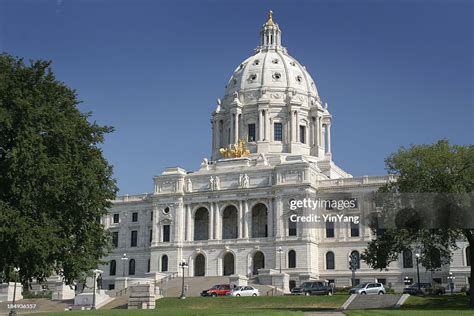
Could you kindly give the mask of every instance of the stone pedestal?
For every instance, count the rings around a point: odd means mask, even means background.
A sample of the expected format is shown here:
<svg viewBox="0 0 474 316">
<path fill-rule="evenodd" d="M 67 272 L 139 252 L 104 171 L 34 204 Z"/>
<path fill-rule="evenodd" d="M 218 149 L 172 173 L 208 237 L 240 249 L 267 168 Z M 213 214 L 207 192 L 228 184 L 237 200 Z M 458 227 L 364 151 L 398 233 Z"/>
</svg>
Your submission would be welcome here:
<svg viewBox="0 0 474 316">
<path fill-rule="evenodd" d="M 115 280 L 115 290 L 121 290 L 125 288 L 127 288 L 128 284 L 128 278 L 126 277 L 117 277 Z"/>
<path fill-rule="evenodd" d="M 234 284 L 237 286 L 247 286 L 249 278 L 243 275 L 232 275 L 230 276 L 229 277 L 229 282 L 230 284 Z"/>
<path fill-rule="evenodd" d="M 272 285 L 282 290 L 286 294 L 290 293 L 289 284 L 289 275 L 285 273 L 278 273 L 273 275 L 272 276 Z"/>
<path fill-rule="evenodd" d="M 155 309 L 155 290 L 153 284 L 141 284 L 135 285 L 130 287 L 130 291 L 128 303 L 128 309 Z"/>
<path fill-rule="evenodd" d="M 93 291 L 88 291 L 77 295 L 74 300 L 74 305 L 77 306 L 91 307 L 93 302 Z M 95 302 L 96 308 L 99 308 L 110 301 L 111 297 L 106 294 L 104 290 L 96 290 L 96 298 Z"/>
<path fill-rule="evenodd" d="M 15 285 L 14 281 L 9 283 L 4 283 L 0 284 L 0 302 L 12 302 L 15 289 Z M 21 283 L 16 283 L 16 287 L 15 300 L 16 301 L 23 299 L 22 292 L 22 287 Z"/>
<path fill-rule="evenodd" d="M 67 300 L 75 298 L 75 293 L 74 289 L 67 285 L 66 285 L 62 282 L 57 282 L 52 290 L 52 300 Z"/>
</svg>

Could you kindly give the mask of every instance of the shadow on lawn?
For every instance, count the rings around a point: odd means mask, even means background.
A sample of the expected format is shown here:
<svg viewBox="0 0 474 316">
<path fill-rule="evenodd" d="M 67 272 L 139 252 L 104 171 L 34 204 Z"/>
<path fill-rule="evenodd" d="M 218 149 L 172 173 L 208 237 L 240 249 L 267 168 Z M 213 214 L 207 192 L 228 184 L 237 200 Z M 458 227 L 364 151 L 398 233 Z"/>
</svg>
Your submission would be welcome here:
<svg viewBox="0 0 474 316">
<path fill-rule="evenodd" d="M 439 296 L 416 296 L 410 297 L 408 301 L 403 305 L 402 305 L 401 309 L 419 310 L 432 309 L 440 310 L 465 309 L 469 309 L 469 297 L 462 295 L 443 295 Z"/>
</svg>

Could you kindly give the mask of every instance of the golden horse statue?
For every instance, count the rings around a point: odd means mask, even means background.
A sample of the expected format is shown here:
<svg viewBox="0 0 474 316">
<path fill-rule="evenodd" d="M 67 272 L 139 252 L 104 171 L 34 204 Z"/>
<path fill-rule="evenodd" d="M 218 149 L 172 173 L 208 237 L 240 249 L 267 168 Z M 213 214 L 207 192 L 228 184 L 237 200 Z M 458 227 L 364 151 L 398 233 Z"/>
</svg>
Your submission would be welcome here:
<svg viewBox="0 0 474 316">
<path fill-rule="evenodd" d="M 250 155 L 250 151 L 246 146 L 246 142 L 242 139 L 240 139 L 237 144 L 232 144 L 227 148 L 220 148 L 220 150 L 219 150 L 221 154 L 224 158 L 233 158 L 246 157 Z"/>
</svg>

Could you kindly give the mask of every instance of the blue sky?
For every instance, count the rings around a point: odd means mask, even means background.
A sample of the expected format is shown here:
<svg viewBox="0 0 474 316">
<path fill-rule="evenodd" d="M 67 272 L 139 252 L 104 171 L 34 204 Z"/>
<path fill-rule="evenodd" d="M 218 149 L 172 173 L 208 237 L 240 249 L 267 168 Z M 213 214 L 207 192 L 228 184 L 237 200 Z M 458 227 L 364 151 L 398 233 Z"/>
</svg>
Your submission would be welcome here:
<svg viewBox="0 0 474 316">
<path fill-rule="evenodd" d="M 316 82 L 321 98 L 328 103 L 333 117 L 332 137 L 334 161 L 355 176 L 384 174 L 384 158 L 400 146 L 421 143 L 431 143 L 442 138 L 458 144 L 473 144 L 473 1 L 450 0 L 318 1 L 173 1 L 0 0 L 0 51 L 30 59 L 53 60 L 53 68 L 58 78 L 77 90 L 83 111 L 92 111 L 94 120 L 101 124 L 114 126 L 116 131 L 108 136 L 103 147 L 105 155 L 113 166 L 121 195 L 153 191 L 152 178 L 168 166 L 181 166 L 188 170 L 196 170 L 203 157 L 210 157 L 210 114 L 224 91 L 224 86 L 237 65 L 249 55 L 258 44 L 258 33 L 269 9 L 274 10 L 274 20 L 281 26 L 283 46 L 309 70 Z"/>
</svg>

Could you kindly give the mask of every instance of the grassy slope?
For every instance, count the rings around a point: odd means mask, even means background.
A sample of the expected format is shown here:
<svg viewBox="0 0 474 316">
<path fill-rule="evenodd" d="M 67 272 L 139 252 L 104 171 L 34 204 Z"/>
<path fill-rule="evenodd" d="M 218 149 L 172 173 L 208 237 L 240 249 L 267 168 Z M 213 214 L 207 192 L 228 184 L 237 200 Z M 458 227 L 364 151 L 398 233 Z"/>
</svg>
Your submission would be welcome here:
<svg viewBox="0 0 474 316">
<path fill-rule="evenodd" d="M 326 310 L 336 308 L 340 306 L 347 299 L 348 295 L 335 295 L 333 296 L 312 296 L 308 297 L 304 296 L 250 297 L 229 297 L 207 298 L 195 297 L 182 300 L 175 298 L 164 298 L 157 301 L 157 306 L 155 310 L 140 311 L 136 310 L 100 310 L 92 312 L 87 312 L 88 315 L 102 315 L 106 316 L 117 315 L 185 315 L 233 315 L 237 314 L 258 315 L 275 315 L 302 316 L 304 311 Z M 40 315 L 84 315 L 84 312 L 45 313 Z"/>
<path fill-rule="evenodd" d="M 471 316 L 474 315 L 474 310 L 468 308 L 468 297 L 464 295 L 455 295 L 453 296 L 438 296 L 426 297 L 410 296 L 403 306 L 397 310 L 352 310 L 347 312 L 348 315 L 353 316 L 370 316 L 374 315 L 387 316 L 397 315 L 404 316 L 427 316 L 450 315 L 462 316 L 467 315 Z"/>
</svg>

